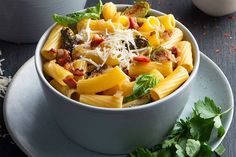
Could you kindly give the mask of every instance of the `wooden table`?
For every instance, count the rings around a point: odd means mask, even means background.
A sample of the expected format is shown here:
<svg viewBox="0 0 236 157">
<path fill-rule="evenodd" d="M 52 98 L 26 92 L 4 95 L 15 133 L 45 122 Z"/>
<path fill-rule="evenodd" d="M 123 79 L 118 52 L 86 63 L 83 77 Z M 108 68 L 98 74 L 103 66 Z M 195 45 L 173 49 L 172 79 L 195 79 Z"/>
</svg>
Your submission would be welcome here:
<svg viewBox="0 0 236 157">
<path fill-rule="evenodd" d="M 196 39 L 199 45 L 201 51 L 211 58 L 223 71 L 227 77 L 232 87 L 234 94 L 236 91 L 236 82 L 235 84 L 236 76 L 236 56 L 236 13 L 228 16 L 220 17 L 210 17 L 203 13 L 194 6 L 191 1 L 181 0 L 148 0 L 152 3 L 152 8 L 159 10 L 166 13 L 170 13 L 174 14 L 176 18 L 184 24 L 192 32 Z M 3 63 L 3 69 L 5 69 L 4 75 L 9 76 L 9 75 L 13 76 L 18 69 L 25 62 L 34 55 L 36 44 L 19 44 L 9 43 L 4 41 L 0 41 L 0 50 L 2 50 L 2 55 L 0 58 L 5 58 L 5 61 Z M 3 99 L 0 99 L 0 156 L 3 157 L 24 157 L 26 156 L 13 142 L 8 134 L 4 124 L 2 107 Z M 236 151 L 235 147 L 236 143 L 236 135 L 235 131 L 236 127 L 235 117 L 230 128 L 223 142 L 226 148 L 226 153 L 222 156 L 227 157 L 232 157 L 236 155 Z M 111 0 L 115 3 L 119 3 L 123 4 L 125 3 L 132 4 L 132 0 Z M 92 6 L 96 4 L 96 1 L 89 0 L 86 5 L 86 7 Z"/>
</svg>

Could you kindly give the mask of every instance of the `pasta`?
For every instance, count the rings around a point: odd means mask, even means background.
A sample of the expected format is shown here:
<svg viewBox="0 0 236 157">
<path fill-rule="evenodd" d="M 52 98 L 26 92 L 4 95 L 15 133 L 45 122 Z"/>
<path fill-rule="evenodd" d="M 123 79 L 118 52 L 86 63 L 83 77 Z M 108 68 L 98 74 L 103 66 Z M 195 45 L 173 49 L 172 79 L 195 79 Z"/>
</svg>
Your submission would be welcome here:
<svg viewBox="0 0 236 157">
<path fill-rule="evenodd" d="M 55 64 L 55 60 L 53 60 L 44 64 L 44 71 L 46 74 L 54 79 L 59 83 L 64 86 L 66 85 L 63 80 L 68 77 L 73 77 L 73 74 L 69 71 L 65 69 L 56 63 Z"/>
<path fill-rule="evenodd" d="M 162 43 L 161 46 L 168 49 L 174 46 L 175 44 L 183 39 L 183 33 L 180 29 L 176 28 L 175 27 L 172 31 L 172 34 L 170 38 Z"/>
<path fill-rule="evenodd" d="M 181 84 L 187 80 L 189 76 L 188 72 L 184 67 L 180 66 L 178 66 L 173 72 L 164 79 L 159 82 L 151 91 L 150 93 L 152 98 L 155 100 L 159 100 L 168 95 L 178 88 Z"/>
<path fill-rule="evenodd" d="M 123 97 L 110 96 L 100 95 L 80 95 L 80 102 L 88 104 L 99 107 L 116 108 L 121 108 L 122 106 Z"/>
<path fill-rule="evenodd" d="M 115 15 L 117 12 L 117 10 L 116 5 L 115 5 L 111 2 L 104 4 L 102 12 L 103 18 L 106 20 L 112 19 Z"/>
<path fill-rule="evenodd" d="M 76 90 L 75 89 L 71 89 L 67 86 L 64 86 L 59 83 L 55 80 L 54 79 L 50 81 L 50 83 L 53 87 L 64 95 L 71 98 L 73 97 L 73 98 L 77 97 L 78 99 L 78 94 Z"/>
<path fill-rule="evenodd" d="M 158 19 L 159 18 L 153 17 L 155 16 L 151 16 L 149 17 L 144 21 L 142 26 L 138 29 L 140 32 L 149 32 L 154 31 L 156 30 L 159 25 L 160 27 L 160 23 Z"/>
<path fill-rule="evenodd" d="M 173 63 L 170 61 L 163 63 L 156 62 L 142 63 L 133 63 L 130 67 L 129 71 L 129 75 L 133 76 L 137 76 L 141 74 L 149 73 L 151 70 L 156 69 L 164 76 L 166 76 L 170 74 L 173 70 Z"/>
<path fill-rule="evenodd" d="M 72 13 L 65 16 L 58 16 L 54 19 L 57 23 L 52 29 L 44 45 L 41 50 L 41 54 L 43 58 L 43 71 L 50 85 L 64 95 L 79 102 L 98 107 L 113 108 L 124 108 L 138 106 L 162 99 L 170 94 L 180 87 L 189 77 L 193 69 L 193 56 L 191 42 L 185 41 L 183 33 L 180 29 L 176 27 L 175 19 L 172 14 L 160 16 L 151 16 L 147 15 L 150 5 L 145 1 L 136 1 L 134 5 L 129 7 L 124 10 L 117 10 L 116 5 L 111 2 L 102 5 L 101 1 L 96 7 L 89 8 L 85 11 Z"/>
<path fill-rule="evenodd" d="M 60 41 L 61 37 L 61 32 L 60 32 L 63 27 L 62 26 L 57 24 L 52 30 L 42 49 L 41 50 L 41 54 L 45 59 L 50 60 L 55 59 L 56 55 L 57 54 L 50 50 L 55 50 L 59 48 L 61 43 Z"/>
<path fill-rule="evenodd" d="M 161 23 L 162 23 L 166 30 L 170 30 L 175 28 L 175 19 L 173 15 L 171 14 L 167 15 L 159 16 L 158 18 Z"/>
<path fill-rule="evenodd" d="M 179 49 L 180 53 L 180 59 L 178 63 L 178 66 L 182 66 L 186 68 L 189 71 L 187 72 L 191 72 L 193 68 L 193 60 L 192 56 L 191 43 L 187 41 L 181 41 L 177 43 L 176 46 Z"/>
<path fill-rule="evenodd" d="M 114 86 L 119 84 L 119 83 L 127 78 L 127 77 L 122 71 L 119 67 L 116 67 L 111 70 L 97 77 L 92 78 L 84 80 L 79 80 L 78 83 L 78 92 L 81 94 L 88 94 L 100 92 L 108 89 L 114 87 Z M 104 82 L 110 82 L 105 84 L 104 83 Z"/>
</svg>

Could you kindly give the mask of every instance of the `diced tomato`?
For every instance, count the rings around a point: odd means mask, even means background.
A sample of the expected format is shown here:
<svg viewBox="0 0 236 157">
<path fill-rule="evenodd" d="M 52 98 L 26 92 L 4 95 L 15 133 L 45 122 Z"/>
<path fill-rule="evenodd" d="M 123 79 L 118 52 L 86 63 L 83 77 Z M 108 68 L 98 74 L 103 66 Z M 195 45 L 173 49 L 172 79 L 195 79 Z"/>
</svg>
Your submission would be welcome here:
<svg viewBox="0 0 236 157">
<path fill-rule="evenodd" d="M 97 47 L 98 45 L 104 41 L 104 38 L 97 34 L 95 34 L 92 39 L 91 43 L 90 44 L 91 47 Z"/>
<path fill-rule="evenodd" d="M 71 88 L 76 89 L 77 88 L 77 84 L 75 80 L 73 78 L 69 77 L 66 78 L 62 81 L 69 86 Z"/>
<path fill-rule="evenodd" d="M 150 58 L 143 56 L 139 56 L 132 58 L 135 60 L 133 61 L 146 63 L 150 62 Z"/>
<path fill-rule="evenodd" d="M 137 22 L 135 17 L 129 17 L 130 27 L 128 28 L 133 29 L 138 29 L 139 27 L 139 26 Z"/>
</svg>

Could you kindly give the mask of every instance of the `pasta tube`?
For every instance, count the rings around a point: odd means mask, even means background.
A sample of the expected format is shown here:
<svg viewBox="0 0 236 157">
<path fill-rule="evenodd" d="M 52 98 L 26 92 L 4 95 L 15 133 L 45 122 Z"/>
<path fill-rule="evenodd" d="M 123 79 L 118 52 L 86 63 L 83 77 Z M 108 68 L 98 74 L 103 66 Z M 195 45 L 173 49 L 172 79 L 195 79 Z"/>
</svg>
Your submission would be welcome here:
<svg viewBox="0 0 236 157">
<path fill-rule="evenodd" d="M 180 52 L 180 60 L 178 62 L 178 66 L 182 66 L 187 69 L 188 72 L 190 73 L 192 71 L 193 67 L 193 60 L 191 47 L 191 43 L 187 41 L 181 41 L 177 43 L 176 46 Z"/>
<path fill-rule="evenodd" d="M 41 50 L 41 54 L 45 59 L 50 60 L 55 59 L 56 55 L 56 53 L 52 53 L 49 51 L 53 49 L 56 50 L 61 46 L 61 31 L 63 27 L 64 26 L 62 26 L 58 24 L 56 25 L 55 25 L 49 35 L 42 49 Z"/>
<path fill-rule="evenodd" d="M 61 66 L 55 63 L 55 60 L 51 60 L 53 61 L 50 61 L 44 64 L 43 69 L 44 67 L 44 72 L 49 76 L 56 80 L 59 83 L 64 86 L 66 86 L 66 84 L 62 81 L 67 77 L 73 77 L 73 74 L 67 70 L 65 69 Z"/>
<path fill-rule="evenodd" d="M 187 80 L 189 76 L 188 72 L 184 67 L 180 66 L 178 66 L 173 72 L 164 79 L 159 82 L 150 92 L 151 96 L 153 100 L 157 100 L 161 99 L 166 96 L 173 92 L 175 90 Z"/>
<path fill-rule="evenodd" d="M 89 95 L 83 94 L 81 95 L 80 96 L 79 102 L 80 100 L 80 102 L 95 106 L 99 107 L 112 108 L 122 108 L 123 97 L 121 96 L 119 97 L 115 96 L 99 95 Z"/>
<path fill-rule="evenodd" d="M 131 82 L 127 80 L 122 81 L 119 85 L 118 85 L 107 90 L 102 93 L 105 95 L 114 95 L 117 91 L 121 91 L 123 96 L 128 96 L 132 94 L 133 92 L 133 90 L 134 82 Z"/>
<path fill-rule="evenodd" d="M 138 31 L 143 32 L 150 32 L 156 30 L 159 25 L 160 27 L 160 23 L 158 19 L 159 18 L 153 17 L 155 16 L 151 16 L 147 18 L 142 25 L 138 30 Z"/>
<path fill-rule="evenodd" d="M 171 14 L 167 15 L 159 16 L 158 18 L 161 23 L 162 24 L 163 24 L 166 30 L 174 29 L 175 27 L 175 19 L 173 15 Z"/>
<path fill-rule="evenodd" d="M 103 6 L 102 11 L 103 18 L 106 20 L 112 19 L 115 15 L 117 13 L 117 9 L 116 5 L 115 5 L 111 2 L 107 3 L 106 2 Z"/>
<path fill-rule="evenodd" d="M 148 40 L 150 44 L 152 47 L 156 47 L 160 45 L 160 41 L 159 34 L 157 31 L 153 31 L 155 32 L 150 33 L 150 36 L 148 36 Z"/>
<path fill-rule="evenodd" d="M 164 79 L 164 77 L 158 70 L 154 69 L 151 71 L 150 70 L 150 74 L 151 74 L 155 75 L 157 79 L 162 80 Z"/>
<path fill-rule="evenodd" d="M 50 84 L 57 90 L 64 95 L 71 98 L 73 97 L 74 99 L 77 94 L 77 97 L 79 97 L 77 91 L 74 89 L 70 89 L 68 86 L 64 86 L 59 83 L 54 79 L 50 81 Z"/>
<path fill-rule="evenodd" d="M 129 71 L 129 75 L 132 76 L 137 76 L 141 74 L 148 73 L 154 69 L 156 69 L 164 76 L 166 76 L 170 74 L 173 70 L 173 63 L 170 61 L 163 63 L 156 62 L 142 63 L 135 63 L 131 64 Z"/>
<path fill-rule="evenodd" d="M 104 91 L 117 85 L 128 77 L 127 76 L 119 67 L 116 67 L 111 70 L 99 76 L 91 78 L 84 80 L 79 80 L 78 83 L 77 89 L 80 94 L 88 94 L 95 93 L 99 92 Z"/>
<path fill-rule="evenodd" d="M 168 40 L 162 43 L 161 46 L 167 49 L 168 49 L 172 48 L 175 44 L 183 39 L 183 33 L 180 29 L 176 28 L 174 28 L 171 36 Z"/>
</svg>

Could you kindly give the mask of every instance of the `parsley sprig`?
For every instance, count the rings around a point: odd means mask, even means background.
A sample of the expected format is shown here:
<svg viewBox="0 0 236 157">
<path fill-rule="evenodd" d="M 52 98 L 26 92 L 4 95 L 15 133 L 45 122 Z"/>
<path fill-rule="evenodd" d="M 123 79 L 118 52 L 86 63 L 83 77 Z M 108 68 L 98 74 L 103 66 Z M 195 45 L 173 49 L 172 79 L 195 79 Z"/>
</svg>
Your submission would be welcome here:
<svg viewBox="0 0 236 157">
<path fill-rule="evenodd" d="M 168 137 L 162 143 L 157 145 L 150 149 L 142 148 L 138 148 L 129 155 L 129 157 L 212 157 L 214 152 L 208 143 L 213 129 L 217 129 L 219 138 L 225 134 L 225 130 L 222 124 L 221 119 L 222 115 L 226 113 L 232 109 L 221 112 L 221 108 L 215 104 L 213 100 L 207 97 L 204 98 L 206 99 L 197 101 L 194 105 L 193 112 L 191 116 L 186 118 L 185 120 L 181 119 L 176 123 L 173 129 Z M 216 154 L 220 156 L 224 153 L 225 149 L 221 144 L 215 151 Z"/>
</svg>

